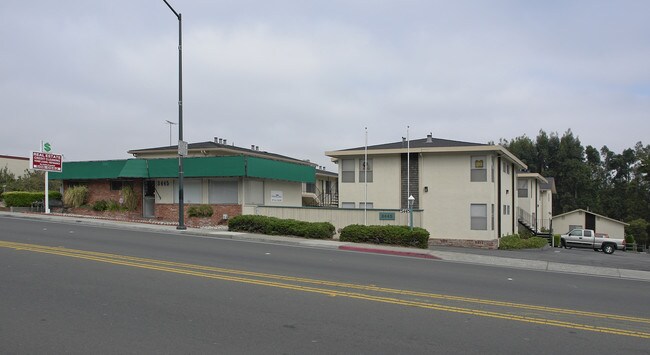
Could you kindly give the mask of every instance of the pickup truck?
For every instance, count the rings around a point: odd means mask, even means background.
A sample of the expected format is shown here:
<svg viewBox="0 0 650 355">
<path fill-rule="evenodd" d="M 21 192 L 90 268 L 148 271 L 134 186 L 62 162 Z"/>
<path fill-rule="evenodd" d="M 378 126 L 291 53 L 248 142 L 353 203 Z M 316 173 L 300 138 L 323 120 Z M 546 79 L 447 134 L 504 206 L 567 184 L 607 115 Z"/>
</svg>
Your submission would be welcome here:
<svg viewBox="0 0 650 355">
<path fill-rule="evenodd" d="M 610 238 L 609 235 L 602 233 L 596 233 L 592 230 L 588 229 L 573 229 L 568 233 L 561 236 L 561 246 L 565 248 L 577 247 L 580 248 L 591 248 L 595 251 L 601 250 L 607 254 L 612 254 L 616 249 L 625 250 L 625 242 L 624 238 Z"/>
</svg>

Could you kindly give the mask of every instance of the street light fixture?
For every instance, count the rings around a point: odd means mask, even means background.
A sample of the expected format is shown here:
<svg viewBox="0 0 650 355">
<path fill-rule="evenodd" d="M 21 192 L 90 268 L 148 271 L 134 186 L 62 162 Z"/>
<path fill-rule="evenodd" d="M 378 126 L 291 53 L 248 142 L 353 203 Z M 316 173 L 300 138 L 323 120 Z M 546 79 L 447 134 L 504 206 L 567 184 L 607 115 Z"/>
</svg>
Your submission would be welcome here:
<svg viewBox="0 0 650 355">
<path fill-rule="evenodd" d="M 176 124 L 178 123 L 174 122 L 168 120 L 165 120 L 166 123 L 169 124 L 169 132 L 170 130 L 169 137 L 169 146 L 173 145 L 172 144 L 172 125 L 178 125 Z"/>
<path fill-rule="evenodd" d="M 169 4 L 167 0 L 163 0 L 164 2 L 174 14 L 177 17 L 179 25 L 179 43 L 178 47 L 179 67 L 179 97 L 178 101 L 179 117 L 178 121 L 179 131 L 178 139 L 179 143 L 178 145 L 179 151 L 179 167 L 178 171 L 179 183 L 179 222 L 177 228 L 179 230 L 184 230 L 187 228 L 184 224 L 184 202 L 183 179 L 183 156 L 186 152 L 181 152 L 181 147 L 183 139 L 183 128 L 182 83 L 182 18 L 181 14 L 176 12 L 173 7 Z"/>
<path fill-rule="evenodd" d="M 415 199 L 411 194 L 408 198 L 409 216 L 409 220 L 410 220 L 409 224 L 410 230 L 413 230 L 413 206 Z"/>
</svg>

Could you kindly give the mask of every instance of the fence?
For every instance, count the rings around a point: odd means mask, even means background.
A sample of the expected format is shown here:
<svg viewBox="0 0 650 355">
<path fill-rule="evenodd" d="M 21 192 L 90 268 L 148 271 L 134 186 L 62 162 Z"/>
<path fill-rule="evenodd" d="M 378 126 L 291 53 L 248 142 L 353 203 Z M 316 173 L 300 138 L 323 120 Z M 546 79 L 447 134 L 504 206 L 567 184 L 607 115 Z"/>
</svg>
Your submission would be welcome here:
<svg viewBox="0 0 650 355">
<path fill-rule="evenodd" d="M 367 221 L 367 225 L 409 225 L 409 212 L 396 209 L 369 209 L 365 211 L 361 209 L 330 208 L 320 207 L 288 207 L 266 206 L 243 206 L 242 214 L 253 215 L 261 215 L 285 219 L 291 219 L 312 222 L 329 222 L 333 224 L 337 231 L 351 224 L 358 224 L 362 225 Z M 413 210 L 413 227 L 422 227 L 422 210 Z"/>
</svg>

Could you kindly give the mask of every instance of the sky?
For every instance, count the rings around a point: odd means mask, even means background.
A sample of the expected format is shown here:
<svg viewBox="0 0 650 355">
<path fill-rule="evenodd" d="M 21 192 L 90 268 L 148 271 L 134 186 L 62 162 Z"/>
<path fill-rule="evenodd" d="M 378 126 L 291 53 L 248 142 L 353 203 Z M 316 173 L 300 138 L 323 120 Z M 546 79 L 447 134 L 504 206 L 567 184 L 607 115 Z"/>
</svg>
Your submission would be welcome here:
<svg viewBox="0 0 650 355">
<path fill-rule="evenodd" d="M 411 139 L 423 138 L 430 133 L 437 138 L 483 143 L 526 135 L 534 139 L 540 130 L 561 135 L 570 128 L 584 146 L 607 147 L 617 153 L 640 142 L 650 145 L 650 0 L 584 1 L 385 0 L 271 1 L 168 0 L 183 18 L 183 139 L 191 143 L 223 138 L 240 147 L 260 146 L 260 150 L 305 159 L 333 170 L 337 169 L 323 152 L 363 146 L 367 127 L 369 145 L 400 141 L 408 131 Z M 27 156 L 45 140 L 68 161 L 126 159 L 128 150 L 170 145 L 170 125 L 164 121 L 178 122 L 178 20 L 162 0 L 60 1 L 3 0 L 0 4 L 0 30 L 2 34 L 0 57 L 0 155 Z M 178 141 L 178 126 L 172 126 L 172 145 Z"/>
</svg>

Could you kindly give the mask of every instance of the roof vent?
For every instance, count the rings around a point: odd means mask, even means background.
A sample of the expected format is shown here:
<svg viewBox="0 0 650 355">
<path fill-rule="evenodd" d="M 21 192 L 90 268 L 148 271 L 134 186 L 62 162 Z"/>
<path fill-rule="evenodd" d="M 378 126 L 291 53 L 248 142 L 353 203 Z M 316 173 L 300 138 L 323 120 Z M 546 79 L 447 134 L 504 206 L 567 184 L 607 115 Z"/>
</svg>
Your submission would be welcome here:
<svg viewBox="0 0 650 355">
<path fill-rule="evenodd" d="M 426 142 L 427 143 L 432 143 L 433 141 L 432 134 L 431 132 L 427 135 Z"/>
<path fill-rule="evenodd" d="M 227 145 L 227 139 L 223 139 L 223 144 L 226 145 Z"/>
<path fill-rule="evenodd" d="M 218 137 L 214 137 L 214 143 L 218 143 Z"/>
<path fill-rule="evenodd" d="M 255 150 L 255 145 L 251 145 L 251 149 L 250 147 L 251 150 Z"/>
<path fill-rule="evenodd" d="M 255 146 L 255 150 L 258 151 L 259 151 L 259 146 Z"/>
</svg>

